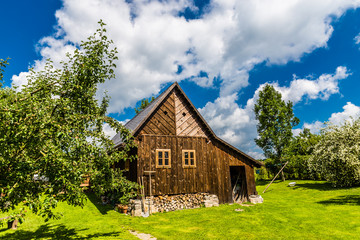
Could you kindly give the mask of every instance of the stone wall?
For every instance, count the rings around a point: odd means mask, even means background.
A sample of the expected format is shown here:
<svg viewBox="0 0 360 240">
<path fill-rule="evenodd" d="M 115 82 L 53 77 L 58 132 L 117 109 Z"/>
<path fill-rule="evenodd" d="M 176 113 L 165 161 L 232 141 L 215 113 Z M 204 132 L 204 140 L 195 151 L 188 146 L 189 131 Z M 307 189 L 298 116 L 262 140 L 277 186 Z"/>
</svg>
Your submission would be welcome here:
<svg viewBox="0 0 360 240">
<path fill-rule="evenodd" d="M 149 213 L 149 206 L 150 208 L 150 213 L 162 212 L 166 212 L 185 209 L 189 209 L 202 207 L 206 207 L 219 206 L 219 200 L 217 196 L 206 193 L 198 193 L 194 194 L 169 195 L 157 196 L 151 198 L 147 197 L 144 202 L 140 199 L 131 200 L 129 206 L 131 215 L 136 216 L 141 216 L 144 214 Z"/>
</svg>

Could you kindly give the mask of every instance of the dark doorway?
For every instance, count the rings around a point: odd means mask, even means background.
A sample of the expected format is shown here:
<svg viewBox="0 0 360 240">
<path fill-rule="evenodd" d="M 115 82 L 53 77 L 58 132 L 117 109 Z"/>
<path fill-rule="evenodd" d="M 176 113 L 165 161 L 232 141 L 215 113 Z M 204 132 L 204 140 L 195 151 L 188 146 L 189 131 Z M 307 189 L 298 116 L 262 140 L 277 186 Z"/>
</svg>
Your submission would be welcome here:
<svg viewBox="0 0 360 240">
<path fill-rule="evenodd" d="M 243 166 L 230 166 L 231 187 L 231 190 L 233 202 L 237 202 L 240 203 L 248 200 L 247 186 L 246 182 L 245 167 Z"/>
</svg>

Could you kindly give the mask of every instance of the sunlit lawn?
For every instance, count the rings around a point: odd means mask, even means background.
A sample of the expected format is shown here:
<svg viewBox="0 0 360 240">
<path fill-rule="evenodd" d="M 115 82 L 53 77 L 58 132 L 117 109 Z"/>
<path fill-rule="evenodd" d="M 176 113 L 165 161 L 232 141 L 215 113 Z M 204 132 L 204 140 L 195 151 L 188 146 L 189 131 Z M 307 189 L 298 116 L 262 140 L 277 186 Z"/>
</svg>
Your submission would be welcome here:
<svg viewBox="0 0 360 240">
<path fill-rule="evenodd" d="M 333 189 L 328 183 L 311 181 L 298 181 L 295 187 L 287 187 L 290 181 L 273 183 L 265 194 L 261 194 L 265 200 L 263 204 L 259 204 L 252 207 L 243 207 L 236 204 L 210 208 L 205 208 L 172 212 L 152 215 L 148 218 L 126 216 L 113 211 L 110 207 L 99 205 L 95 199 L 91 198 L 83 209 L 70 207 L 62 203 L 57 210 L 64 213 L 63 219 L 45 222 L 39 217 L 28 214 L 26 222 L 19 226 L 18 230 L 7 230 L 4 226 L 0 231 L 0 238 L 11 239 L 136 239 L 129 233 L 129 229 L 151 234 L 159 239 L 360 239 L 360 187 L 345 189 Z M 258 182 L 258 190 L 260 194 L 266 185 Z M 243 208 L 244 212 L 236 212 L 236 208 Z"/>
</svg>

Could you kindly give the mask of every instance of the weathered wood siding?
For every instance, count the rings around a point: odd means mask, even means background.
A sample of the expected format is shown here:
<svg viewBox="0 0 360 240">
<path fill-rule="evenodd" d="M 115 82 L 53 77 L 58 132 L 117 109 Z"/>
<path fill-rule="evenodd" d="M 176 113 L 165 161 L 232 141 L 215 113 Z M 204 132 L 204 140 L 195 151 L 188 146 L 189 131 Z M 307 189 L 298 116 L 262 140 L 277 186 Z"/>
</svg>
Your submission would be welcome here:
<svg viewBox="0 0 360 240">
<path fill-rule="evenodd" d="M 139 135 L 145 134 L 168 135 L 174 135 L 176 134 L 175 125 L 175 107 L 174 94 L 170 94 L 152 115 L 147 120 L 143 127 L 140 131 Z"/>
<path fill-rule="evenodd" d="M 143 135 L 138 143 L 138 159 L 137 163 L 138 173 L 137 177 L 143 177 L 145 185 L 145 193 L 149 196 L 149 178 L 143 171 L 157 171 L 152 177 L 152 195 L 173 194 L 207 192 L 218 195 L 221 203 L 232 201 L 231 193 L 230 170 L 229 166 L 246 166 L 246 171 L 247 179 L 248 191 L 251 192 L 254 185 L 252 180 L 253 174 L 253 169 L 234 157 L 232 153 L 226 151 L 216 143 L 215 144 L 203 137 L 164 136 L 148 135 Z M 171 149 L 171 168 L 156 168 L 155 162 L 156 156 L 156 149 Z M 196 168 L 184 168 L 182 165 L 182 150 L 196 150 Z"/>
<path fill-rule="evenodd" d="M 174 94 L 175 106 L 175 111 L 176 131 L 176 135 L 181 136 L 200 136 L 205 137 L 207 136 L 205 127 L 203 125 L 194 110 L 190 109 L 192 108 L 187 103 L 184 98 L 185 98 L 180 92 L 180 91 L 175 89 L 172 93 L 173 96 Z"/>
</svg>

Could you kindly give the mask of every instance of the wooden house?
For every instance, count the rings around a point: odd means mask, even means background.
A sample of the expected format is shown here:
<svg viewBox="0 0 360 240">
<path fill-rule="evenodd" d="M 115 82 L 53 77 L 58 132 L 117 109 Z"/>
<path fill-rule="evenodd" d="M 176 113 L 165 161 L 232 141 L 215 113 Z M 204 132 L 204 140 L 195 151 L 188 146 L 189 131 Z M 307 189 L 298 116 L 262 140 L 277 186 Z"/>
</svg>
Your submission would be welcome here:
<svg viewBox="0 0 360 240">
<path fill-rule="evenodd" d="M 254 167 L 261 167 L 261 163 L 216 136 L 210 127 L 182 90 L 178 83 L 174 83 L 160 95 L 154 101 L 128 122 L 124 126 L 132 131 L 138 146 L 136 150 L 137 160 L 123 165 L 128 171 L 127 178 L 138 183 L 142 176 L 144 180 L 145 195 L 150 195 L 178 194 L 204 192 L 218 195 L 220 203 L 233 202 L 234 197 L 233 190 L 237 190 L 237 198 L 246 199 L 249 195 L 257 194 L 255 184 Z M 121 146 L 121 140 L 118 133 L 113 139 L 116 146 Z M 154 174 L 149 176 L 149 172 Z"/>
</svg>

